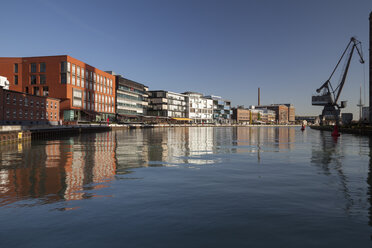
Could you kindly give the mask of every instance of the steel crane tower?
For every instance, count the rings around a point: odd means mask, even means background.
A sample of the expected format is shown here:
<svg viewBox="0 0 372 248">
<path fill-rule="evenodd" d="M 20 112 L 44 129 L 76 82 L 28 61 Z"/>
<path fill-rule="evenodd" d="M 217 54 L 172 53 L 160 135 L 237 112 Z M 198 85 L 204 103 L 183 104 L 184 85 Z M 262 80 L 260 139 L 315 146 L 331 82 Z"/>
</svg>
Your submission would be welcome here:
<svg viewBox="0 0 372 248">
<path fill-rule="evenodd" d="M 330 76 L 322 86 L 315 91 L 321 95 L 312 96 L 312 105 L 317 106 L 325 106 L 320 116 L 321 124 L 324 124 L 325 121 L 335 121 L 336 124 L 338 124 L 340 117 L 340 113 L 341 109 L 346 107 L 346 101 L 341 101 L 340 105 L 338 102 L 342 90 L 345 83 L 353 53 L 355 50 L 358 52 L 360 59 L 360 63 L 364 63 L 361 44 L 356 38 L 352 37 L 337 64 L 332 72 Z M 343 59 L 346 53 L 348 53 L 345 66 L 343 70 L 342 75 L 340 82 L 336 88 L 333 87 L 330 81 L 335 72 Z"/>
</svg>

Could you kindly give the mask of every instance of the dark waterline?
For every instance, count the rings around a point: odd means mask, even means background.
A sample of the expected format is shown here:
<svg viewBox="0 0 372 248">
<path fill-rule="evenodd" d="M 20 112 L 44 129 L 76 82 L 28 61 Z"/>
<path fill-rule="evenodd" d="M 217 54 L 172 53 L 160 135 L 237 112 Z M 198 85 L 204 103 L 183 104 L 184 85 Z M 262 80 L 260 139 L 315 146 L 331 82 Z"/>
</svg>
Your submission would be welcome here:
<svg viewBox="0 0 372 248">
<path fill-rule="evenodd" d="M 115 131 L 47 141 L 42 140 L 0 147 L 0 247 L 352 247 L 370 247 L 372 243 L 372 179 L 371 138 L 344 134 L 335 141 L 329 133 L 309 129 L 304 132 L 292 127 L 266 127 L 262 128 L 246 127 L 193 127 Z"/>
</svg>

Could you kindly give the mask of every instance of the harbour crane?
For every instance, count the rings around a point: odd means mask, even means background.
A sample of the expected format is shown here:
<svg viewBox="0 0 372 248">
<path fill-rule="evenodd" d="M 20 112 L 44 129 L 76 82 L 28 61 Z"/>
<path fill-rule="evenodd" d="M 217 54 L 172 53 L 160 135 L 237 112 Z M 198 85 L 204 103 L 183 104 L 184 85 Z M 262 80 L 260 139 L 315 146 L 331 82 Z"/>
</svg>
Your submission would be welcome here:
<svg viewBox="0 0 372 248">
<path fill-rule="evenodd" d="M 354 37 L 352 37 L 337 64 L 326 82 L 322 84 L 322 86 L 316 90 L 319 95 L 312 96 L 312 105 L 317 106 L 325 106 L 320 117 L 321 124 L 324 124 L 325 121 L 334 121 L 337 125 L 340 119 L 340 115 L 341 109 L 346 107 L 347 101 L 341 101 L 340 105 L 338 102 L 342 90 L 345 83 L 353 53 L 356 50 L 359 55 L 360 59 L 360 63 L 364 63 L 362 51 L 361 42 Z M 346 60 L 346 63 L 343 69 L 342 76 L 340 82 L 336 88 L 333 87 L 330 81 L 335 72 L 343 59 L 346 53 L 348 53 L 348 56 Z"/>
</svg>

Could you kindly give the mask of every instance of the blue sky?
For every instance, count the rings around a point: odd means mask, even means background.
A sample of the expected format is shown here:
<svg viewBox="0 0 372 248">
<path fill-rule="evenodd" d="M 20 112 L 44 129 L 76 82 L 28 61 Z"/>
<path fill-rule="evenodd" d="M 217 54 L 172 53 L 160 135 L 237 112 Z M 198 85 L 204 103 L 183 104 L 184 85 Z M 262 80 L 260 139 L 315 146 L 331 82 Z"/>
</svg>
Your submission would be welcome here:
<svg viewBox="0 0 372 248">
<path fill-rule="evenodd" d="M 368 93 L 368 70 L 369 14 L 372 10 L 372 0 L 315 0 L 311 1 L 299 0 L 254 0 L 240 1 L 236 0 L 212 1 L 208 0 L 188 1 L 174 0 L 98 1 L 58 1 L 37 0 L 33 1 L 1 1 L 0 5 L 2 12 L 0 16 L 1 37 L 0 42 L 0 56 L 5 57 L 54 55 L 67 54 L 103 70 L 112 70 L 130 79 L 148 85 L 150 90 L 163 89 L 177 92 L 196 91 L 205 94 L 219 95 L 232 101 L 232 105 L 257 105 L 257 87 L 261 88 L 261 104 L 282 103 L 293 103 L 296 108 L 296 114 L 320 114 L 322 107 L 311 107 L 311 96 L 315 91 L 329 76 L 351 37 L 356 36 L 363 44 L 364 57 L 367 62 L 364 66 L 360 64 L 355 55 L 350 68 L 349 75 L 340 99 L 348 101 L 348 107 L 343 111 L 358 114 L 359 88 L 365 84 Z M 341 75 L 336 74 L 332 83 L 336 85 Z"/>
</svg>

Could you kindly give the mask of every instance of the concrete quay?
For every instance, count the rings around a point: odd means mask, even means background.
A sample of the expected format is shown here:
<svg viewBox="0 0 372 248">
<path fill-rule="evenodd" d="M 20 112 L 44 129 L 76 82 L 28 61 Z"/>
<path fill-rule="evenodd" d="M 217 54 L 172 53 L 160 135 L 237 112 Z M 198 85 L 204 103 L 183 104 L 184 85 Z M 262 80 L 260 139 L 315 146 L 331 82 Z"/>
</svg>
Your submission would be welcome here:
<svg viewBox="0 0 372 248">
<path fill-rule="evenodd" d="M 356 126 L 354 127 L 339 127 L 338 130 L 340 133 L 344 133 L 360 135 L 367 136 L 372 136 L 372 127 L 368 126 L 359 126 L 361 127 Z M 311 129 L 323 131 L 327 131 L 332 132 L 334 128 L 334 126 L 310 126 Z"/>
</svg>

